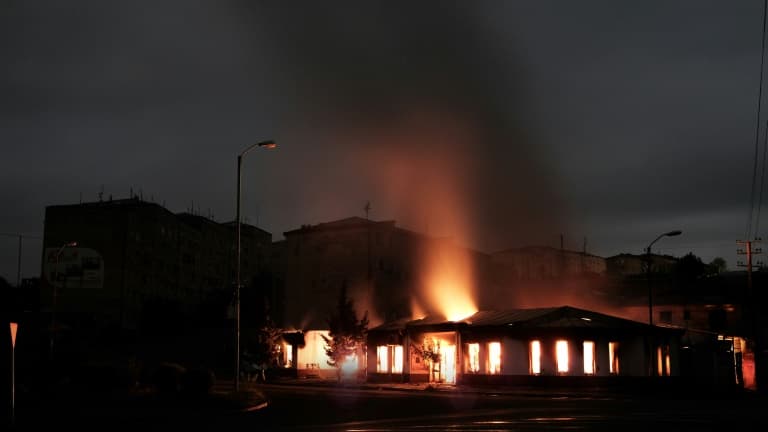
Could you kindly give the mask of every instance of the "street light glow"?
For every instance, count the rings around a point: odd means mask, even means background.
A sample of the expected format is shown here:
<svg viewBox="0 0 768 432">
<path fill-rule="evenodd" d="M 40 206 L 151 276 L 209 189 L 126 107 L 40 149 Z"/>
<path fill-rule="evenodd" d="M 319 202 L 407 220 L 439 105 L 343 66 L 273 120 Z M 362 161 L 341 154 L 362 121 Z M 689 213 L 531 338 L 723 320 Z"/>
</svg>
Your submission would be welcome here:
<svg viewBox="0 0 768 432">
<path fill-rule="evenodd" d="M 258 143 L 258 146 L 264 148 L 269 149 L 273 149 L 277 147 L 277 145 L 274 141 L 270 140 L 266 140 L 268 141 L 265 141 Z"/>
</svg>

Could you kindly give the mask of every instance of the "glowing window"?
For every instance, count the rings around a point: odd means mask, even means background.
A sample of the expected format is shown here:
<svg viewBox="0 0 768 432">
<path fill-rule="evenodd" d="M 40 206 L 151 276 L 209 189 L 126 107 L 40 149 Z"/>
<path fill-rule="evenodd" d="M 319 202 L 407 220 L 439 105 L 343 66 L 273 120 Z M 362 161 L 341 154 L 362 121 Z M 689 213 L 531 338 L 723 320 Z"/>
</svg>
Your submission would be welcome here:
<svg viewBox="0 0 768 432">
<path fill-rule="evenodd" d="M 670 363 L 669 346 L 658 346 L 657 349 L 657 371 L 659 376 L 670 376 Z"/>
<path fill-rule="evenodd" d="M 397 346 L 393 346 L 393 353 L 394 357 L 392 367 L 392 373 L 403 373 L 403 346 L 399 345 L 395 345 Z"/>
<path fill-rule="evenodd" d="M 536 375 L 541 374 L 541 346 L 540 341 L 536 340 L 530 342 L 530 355 L 531 353 L 530 362 L 530 369 L 531 373 Z"/>
<path fill-rule="evenodd" d="M 476 373 L 480 371 L 479 364 L 479 343 L 472 343 L 468 345 L 469 367 L 469 372 Z"/>
<path fill-rule="evenodd" d="M 568 342 L 564 340 L 558 340 L 556 343 L 556 352 L 557 368 L 557 372 L 561 374 L 568 373 L 569 369 L 569 365 L 568 364 L 569 360 L 568 355 Z"/>
<path fill-rule="evenodd" d="M 659 375 L 663 375 L 662 370 L 662 349 L 661 347 L 657 347 L 657 374 Z"/>
<path fill-rule="evenodd" d="M 488 344 L 489 356 L 489 374 L 501 374 L 501 346 L 499 342 L 492 342 Z"/>
<path fill-rule="evenodd" d="M 594 342 L 590 341 L 583 341 L 583 354 L 584 370 L 584 374 L 591 375 L 595 373 L 595 346 Z"/>
<path fill-rule="evenodd" d="M 286 367 L 291 367 L 293 364 L 293 352 L 292 345 L 288 344 L 286 344 L 285 352 L 286 354 Z"/>
<path fill-rule="evenodd" d="M 389 372 L 388 367 L 388 346 L 377 346 L 377 372 L 381 373 L 385 373 Z"/>
<path fill-rule="evenodd" d="M 440 349 L 440 369 L 439 369 L 441 378 L 445 383 L 455 384 L 456 380 L 456 345 L 443 345 Z"/>
<path fill-rule="evenodd" d="M 619 342 L 609 342 L 609 373 L 617 375 L 619 374 Z"/>
</svg>

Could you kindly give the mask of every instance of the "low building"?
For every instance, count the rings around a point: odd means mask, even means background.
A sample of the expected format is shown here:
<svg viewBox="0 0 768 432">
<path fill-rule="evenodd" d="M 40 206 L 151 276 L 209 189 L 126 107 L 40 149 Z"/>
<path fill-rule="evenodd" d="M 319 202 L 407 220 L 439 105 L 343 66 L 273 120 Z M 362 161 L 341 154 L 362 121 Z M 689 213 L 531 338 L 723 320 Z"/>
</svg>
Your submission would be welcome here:
<svg viewBox="0 0 768 432">
<path fill-rule="evenodd" d="M 680 329 L 649 326 L 645 324 L 564 305 L 560 307 L 498 311 L 481 311 L 463 320 L 452 322 L 440 318 L 428 317 L 418 320 L 403 320 L 386 323 L 369 331 L 367 346 L 368 380 L 374 382 L 433 382 L 455 384 L 529 384 L 545 377 L 568 377 L 655 376 L 679 376 Z"/>
</svg>

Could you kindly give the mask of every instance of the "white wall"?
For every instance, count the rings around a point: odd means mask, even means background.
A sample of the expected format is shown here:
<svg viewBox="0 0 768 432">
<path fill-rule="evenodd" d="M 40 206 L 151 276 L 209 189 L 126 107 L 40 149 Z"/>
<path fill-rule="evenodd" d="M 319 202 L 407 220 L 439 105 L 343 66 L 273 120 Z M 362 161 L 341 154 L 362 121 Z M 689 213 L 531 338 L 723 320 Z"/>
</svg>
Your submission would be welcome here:
<svg viewBox="0 0 768 432">
<path fill-rule="evenodd" d="M 325 330 L 311 330 L 304 333 L 305 346 L 298 349 L 297 358 L 297 369 L 310 369 L 314 368 L 325 369 L 335 369 L 327 363 L 329 359 L 325 352 L 325 342 L 322 336 L 329 337 L 329 332 Z M 375 369 L 375 361 L 374 366 Z"/>
</svg>

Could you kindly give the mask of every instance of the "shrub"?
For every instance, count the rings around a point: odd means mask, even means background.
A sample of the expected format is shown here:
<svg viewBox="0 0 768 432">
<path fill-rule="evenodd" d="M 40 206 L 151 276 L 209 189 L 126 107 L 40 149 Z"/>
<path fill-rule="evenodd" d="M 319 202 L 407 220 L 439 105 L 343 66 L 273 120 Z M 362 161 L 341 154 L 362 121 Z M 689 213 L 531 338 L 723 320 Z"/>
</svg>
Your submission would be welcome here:
<svg viewBox="0 0 768 432">
<path fill-rule="evenodd" d="M 215 380 L 214 374 L 211 370 L 202 368 L 188 369 L 181 375 L 181 390 L 185 395 L 192 396 L 204 396 L 210 394 Z"/>
<path fill-rule="evenodd" d="M 152 379 L 152 384 L 159 393 L 175 393 L 179 391 L 181 387 L 181 382 L 182 376 L 185 372 L 185 368 L 180 365 L 173 363 L 162 363 L 154 371 Z"/>
</svg>

